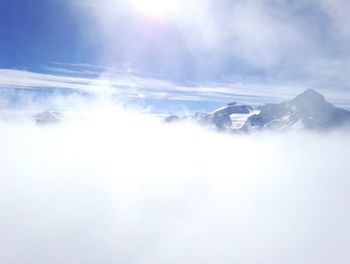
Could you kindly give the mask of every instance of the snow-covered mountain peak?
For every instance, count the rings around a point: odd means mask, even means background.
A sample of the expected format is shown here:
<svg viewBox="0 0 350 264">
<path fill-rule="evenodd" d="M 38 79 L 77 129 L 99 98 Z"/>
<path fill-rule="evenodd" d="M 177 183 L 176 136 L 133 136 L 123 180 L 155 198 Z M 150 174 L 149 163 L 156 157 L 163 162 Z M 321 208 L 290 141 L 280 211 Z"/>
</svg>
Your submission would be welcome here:
<svg viewBox="0 0 350 264">
<path fill-rule="evenodd" d="M 328 129 L 350 123 L 350 112 L 335 107 L 331 104 L 327 102 L 324 96 L 311 89 L 307 90 L 290 101 L 286 101 L 279 104 L 268 104 L 260 107 L 261 112 L 257 115 L 252 116 L 249 118 L 244 126 L 245 129 L 255 128 L 256 129 L 263 129 L 284 130 L 293 128 L 324 129 Z"/>
<path fill-rule="evenodd" d="M 243 105 L 235 103 L 230 103 L 214 111 L 207 113 L 199 113 L 189 116 L 181 117 L 171 116 L 165 121 L 170 122 L 186 119 L 191 119 L 203 124 L 213 126 L 220 130 L 232 129 L 234 131 L 274 130 L 279 131 L 291 129 L 310 129 L 325 130 L 348 125 L 350 126 L 350 112 L 346 110 L 335 107 L 326 101 L 325 97 L 314 90 L 308 89 L 293 99 L 276 104 L 266 104 L 257 108 L 247 105 Z"/>
<path fill-rule="evenodd" d="M 296 101 L 301 100 L 310 101 L 317 100 L 326 101 L 325 97 L 321 94 L 312 89 L 307 89 L 302 93 L 295 97 L 292 101 Z"/>
<path fill-rule="evenodd" d="M 324 96 L 319 93 L 318 93 L 312 89 L 309 89 L 304 92 L 288 102 L 286 102 L 286 106 L 293 106 L 302 109 L 306 110 L 307 109 L 311 110 L 314 109 L 330 108 L 332 106 L 326 100 Z"/>
</svg>

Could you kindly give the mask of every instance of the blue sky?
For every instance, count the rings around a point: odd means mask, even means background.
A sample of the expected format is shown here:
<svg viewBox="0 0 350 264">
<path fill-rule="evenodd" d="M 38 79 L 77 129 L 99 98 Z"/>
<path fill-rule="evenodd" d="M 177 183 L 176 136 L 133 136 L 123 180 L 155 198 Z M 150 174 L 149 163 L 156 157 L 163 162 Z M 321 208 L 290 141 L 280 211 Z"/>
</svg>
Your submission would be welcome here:
<svg viewBox="0 0 350 264">
<path fill-rule="evenodd" d="M 350 35 L 349 20 L 350 2 L 343 0 L 264 0 L 187 0 L 157 0 L 103 0 L 99 1 L 85 0 L 1 0 L 0 6 L 0 84 L 2 88 L 35 86 L 45 89 L 53 85 L 73 88 L 66 78 L 77 78 L 73 81 L 85 88 L 98 83 L 94 90 L 110 85 L 116 94 L 131 98 L 141 98 L 145 103 L 160 100 L 179 102 L 208 105 L 240 100 L 247 102 L 275 101 L 292 96 L 307 88 L 314 88 L 328 96 L 333 103 L 347 105 L 349 100 L 350 76 Z"/>
<path fill-rule="evenodd" d="M 93 57 L 93 47 L 88 47 L 91 43 L 83 37 L 83 27 L 81 27 L 79 14 L 67 5 L 67 1 L 45 0 L 2 0 L 0 3 L 0 61 L 2 67 L 31 69 L 31 67 L 39 67 L 50 62 L 65 62 L 69 63 L 90 61 L 88 62 L 94 62 Z"/>
</svg>

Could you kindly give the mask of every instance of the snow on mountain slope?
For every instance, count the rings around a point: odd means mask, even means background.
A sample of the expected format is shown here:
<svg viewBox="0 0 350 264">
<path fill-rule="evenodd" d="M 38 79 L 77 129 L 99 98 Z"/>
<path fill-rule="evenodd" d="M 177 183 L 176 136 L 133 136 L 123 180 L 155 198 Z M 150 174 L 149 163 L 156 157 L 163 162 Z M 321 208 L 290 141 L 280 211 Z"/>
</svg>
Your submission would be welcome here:
<svg viewBox="0 0 350 264">
<path fill-rule="evenodd" d="M 209 113 L 206 116 L 208 122 L 214 125 L 218 128 L 220 129 L 231 128 L 241 128 L 250 115 L 252 115 L 254 111 L 253 107 L 252 107 L 248 105 L 240 105 L 236 103 L 231 103 L 219 109 Z"/>
<path fill-rule="evenodd" d="M 171 122 L 185 120 L 193 120 L 203 125 L 207 125 L 212 126 L 219 130 L 234 129 L 240 129 L 249 117 L 254 114 L 259 113 L 252 106 L 246 105 L 242 105 L 235 103 L 231 103 L 212 112 L 206 113 L 196 113 L 192 115 L 180 117 L 172 115 L 165 119 L 166 122 Z"/>
<path fill-rule="evenodd" d="M 254 109 L 248 113 L 244 113 L 240 114 L 235 113 L 230 115 L 231 121 L 232 122 L 231 127 L 233 130 L 237 130 L 241 129 L 246 122 L 250 116 L 261 113 L 260 112 L 260 110 Z"/>
<path fill-rule="evenodd" d="M 337 108 L 327 102 L 324 96 L 313 90 L 309 89 L 294 98 L 294 99 L 277 104 L 267 104 L 257 107 L 235 103 L 231 103 L 214 111 L 206 113 L 198 113 L 182 116 L 171 115 L 164 120 L 168 123 L 189 120 L 215 129 L 236 132 L 247 132 L 265 130 L 282 131 L 292 129 L 303 129 L 328 130 L 346 125 L 350 125 L 350 112 L 341 108 Z M 21 120 L 26 118 L 39 124 L 50 124 L 58 122 L 68 117 L 58 107 L 56 111 L 48 111 L 43 109 L 56 109 L 55 107 L 43 105 L 39 108 L 37 105 L 37 100 L 32 101 L 18 100 L 20 92 L 16 91 L 14 99 L 9 102 L 15 102 L 14 107 L 11 103 L 9 108 L 7 100 L 0 108 L 0 120 Z M 31 105 L 31 101 L 35 105 L 28 108 L 27 105 Z M 9 98 L 13 93 L 9 90 Z M 50 105 L 50 100 L 46 100 L 48 105 Z M 3 90 L 3 95 L 8 94 Z"/>
<path fill-rule="evenodd" d="M 327 130 L 347 125 L 350 125 L 350 112 L 344 109 L 338 108 L 327 102 L 324 96 L 311 89 L 309 89 L 291 100 L 276 104 L 266 104 L 256 108 L 248 105 L 241 105 L 236 103 L 232 103 L 225 106 L 212 112 L 206 113 L 197 113 L 193 115 L 184 117 L 172 116 L 168 117 L 166 121 L 171 122 L 185 120 L 193 120 L 201 124 L 211 126 L 221 130 L 229 130 L 243 132 L 248 132 L 260 130 L 269 130 L 280 131 L 292 129 L 304 129 Z"/>
<path fill-rule="evenodd" d="M 259 107 L 260 113 L 250 116 L 242 128 L 242 129 L 246 131 L 267 129 L 279 131 L 290 129 L 319 129 L 326 130 L 341 126 L 350 124 L 350 112 L 343 109 L 337 108 L 327 102 L 324 96 L 311 89 L 310 88 L 292 100 L 283 102 L 279 104 L 267 104 Z"/>
</svg>

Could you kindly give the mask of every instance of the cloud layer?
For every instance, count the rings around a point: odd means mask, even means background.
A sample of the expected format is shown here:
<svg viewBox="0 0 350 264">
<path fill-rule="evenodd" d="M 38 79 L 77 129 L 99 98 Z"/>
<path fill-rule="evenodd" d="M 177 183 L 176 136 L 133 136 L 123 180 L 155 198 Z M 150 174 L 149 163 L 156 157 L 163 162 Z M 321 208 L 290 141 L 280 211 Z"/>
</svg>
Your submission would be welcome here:
<svg viewBox="0 0 350 264">
<path fill-rule="evenodd" d="M 205 131 L 190 124 L 178 125 L 163 125 L 151 117 L 117 108 L 101 108 L 90 111 L 83 119 L 76 119 L 52 126 L 40 127 L 25 123 L 0 123 L 0 165 L 1 169 L 0 200 L 1 217 L 0 222 L 0 263 L 154 263 L 234 263 L 348 263 L 350 242 L 349 219 L 349 155 L 350 143 L 346 131 L 320 135 L 304 133 L 233 136 Z"/>
<path fill-rule="evenodd" d="M 45 73 L 7 69 L 0 69 L 0 107 L 11 106 L 11 100 L 18 103 L 31 104 L 44 104 L 46 99 L 48 108 L 56 107 L 47 95 L 55 95 L 63 97 L 72 94 L 108 98 L 112 97 L 118 101 L 128 104 L 139 105 L 139 107 L 151 108 L 160 112 L 178 112 L 187 109 L 191 111 L 210 111 L 230 102 L 237 102 L 255 105 L 288 100 L 310 87 L 306 84 L 269 81 L 259 79 L 234 77 L 223 82 L 177 82 L 159 79 L 149 76 L 123 70 L 118 71 L 112 68 L 87 65 L 70 65 L 48 66 Z M 349 108 L 350 95 L 344 92 L 343 88 L 322 89 L 316 86 L 317 90 L 326 96 L 330 102 L 340 107 Z M 70 98 L 65 104 L 74 103 Z M 83 98 L 74 98 L 79 100 Z"/>
</svg>

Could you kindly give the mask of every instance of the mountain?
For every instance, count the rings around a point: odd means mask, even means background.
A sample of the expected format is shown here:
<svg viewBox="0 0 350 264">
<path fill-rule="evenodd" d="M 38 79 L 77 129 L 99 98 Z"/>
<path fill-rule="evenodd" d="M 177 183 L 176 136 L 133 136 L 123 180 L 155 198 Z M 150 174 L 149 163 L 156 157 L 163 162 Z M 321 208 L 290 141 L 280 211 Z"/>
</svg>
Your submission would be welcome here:
<svg viewBox="0 0 350 264">
<path fill-rule="evenodd" d="M 236 103 L 231 103 L 215 111 L 211 112 L 206 115 L 205 114 L 205 119 L 211 124 L 215 125 L 218 129 L 221 129 L 232 128 L 232 125 L 239 126 L 237 123 L 241 123 L 241 127 L 244 123 L 242 120 L 245 120 L 251 115 L 253 114 L 254 110 L 254 108 L 248 105 L 240 105 Z M 239 120 L 242 122 L 236 122 Z"/>
<path fill-rule="evenodd" d="M 183 116 L 170 115 L 164 121 L 170 123 L 174 122 L 191 121 L 221 131 L 226 131 L 240 133 L 269 130 L 270 131 L 282 131 L 294 129 L 323 130 L 329 130 L 344 126 L 350 126 L 350 112 L 344 109 L 338 108 L 326 101 L 325 97 L 312 89 L 308 89 L 293 99 L 279 103 L 273 104 L 265 104 L 258 107 L 236 103 L 230 103 L 214 111 L 206 113 L 201 112 Z M 0 91 L 0 120 L 20 120 L 24 118 L 28 118 L 40 125 L 52 124 L 59 122 L 67 117 L 61 110 L 55 111 L 51 111 L 33 112 L 34 109 L 50 109 L 49 107 L 45 107 L 45 101 L 50 105 L 49 97 L 38 98 L 28 97 L 26 91 L 7 89 Z M 33 104 L 33 107 L 27 110 L 32 113 L 27 113 L 26 106 Z"/>
<path fill-rule="evenodd" d="M 40 125 L 52 124 L 55 123 L 59 122 L 61 118 L 61 114 L 60 112 L 47 110 L 43 112 L 35 114 L 32 116 L 36 123 Z"/>
<path fill-rule="evenodd" d="M 247 105 L 242 105 L 235 103 L 229 103 L 229 104 L 221 108 L 211 112 L 207 113 L 196 113 L 192 115 L 180 117 L 172 115 L 166 118 L 165 122 L 174 122 L 186 120 L 192 120 L 203 125 L 211 126 L 219 130 L 236 129 L 240 129 L 245 123 L 248 118 L 255 113 L 256 113 L 255 109 L 251 106 Z"/>
<path fill-rule="evenodd" d="M 267 104 L 259 107 L 260 113 L 250 116 L 241 129 L 246 131 L 257 130 L 272 130 L 279 131 L 291 129 L 308 129 L 327 130 L 350 124 L 350 112 L 346 110 L 334 107 L 333 105 L 327 102 L 324 96 L 311 89 L 308 89 L 294 99 L 277 104 Z"/>
<path fill-rule="evenodd" d="M 291 100 L 276 104 L 266 104 L 255 108 L 248 105 L 241 105 L 236 103 L 232 103 L 225 106 L 212 112 L 206 113 L 197 113 L 193 115 L 181 117 L 175 116 L 171 116 L 167 118 L 166 122 L 172 122 L 191 119 L 201 124 L 211 126 L 221 130 L 231 130 L 234 132 L 248 132 L 266 130 L 280 131 L 294 129 L 305 129 L 328 130 L 343 126 L 350 125 L 350 112 L 344 109 L 338 108 L 327 102 L 324 96 L 311 89 L 309 89 Z"/>
</svg>

